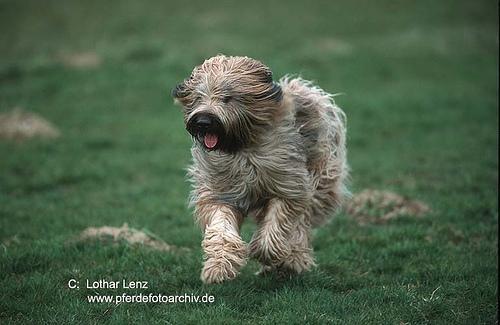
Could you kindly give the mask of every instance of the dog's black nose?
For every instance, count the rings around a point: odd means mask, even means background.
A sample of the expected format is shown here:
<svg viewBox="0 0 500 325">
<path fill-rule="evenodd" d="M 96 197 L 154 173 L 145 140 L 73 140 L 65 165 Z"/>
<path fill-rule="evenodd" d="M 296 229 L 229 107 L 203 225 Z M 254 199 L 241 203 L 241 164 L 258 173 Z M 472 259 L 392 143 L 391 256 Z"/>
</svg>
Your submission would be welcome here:
<svg viewBox="0 0 500 325">
<path fill-rule="evenodd" d="M 196 115 L 193 119 L 193 122 L 196 127 L 202 129 L 206 129 L 210 128 L 213 124 L 213 120 L 209 115 L 203 114 L 198 114 L 200 115 Z"/>
<path fill-rule="evenodd" d="M 222 134 L 223 130 L 221 122 L 214 114 L 210 113 L 203 112 L 199 112 L 194 115 L 188 120 L 186 124 L 186 128 L 189 133 L 194 136 L 204 135 L 208 133 L 215 134 Z"/>
</svg>

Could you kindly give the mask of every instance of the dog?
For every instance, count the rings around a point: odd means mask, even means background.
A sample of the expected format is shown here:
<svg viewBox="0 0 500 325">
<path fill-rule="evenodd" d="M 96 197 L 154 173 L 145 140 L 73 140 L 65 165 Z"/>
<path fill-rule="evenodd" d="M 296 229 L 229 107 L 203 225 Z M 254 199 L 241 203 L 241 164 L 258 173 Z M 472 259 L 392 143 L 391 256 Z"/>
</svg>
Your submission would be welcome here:
<svg viewBox="0 0 500 325">
<path fill-rule="evenodd" d="M 247 57 L 217 55 L 195 67 L 190 76 L 172 90 L 174 101 L 182 106 L 185 125 L 193 139 L 192 154 L 193 162 L 187 171 L 193 186 L 190 200 L 197 220 L 204 232 L 202 247 L 204 251 L 204 264 L 200 279 L 205 283 L 218 283 L 235 278 L 250 256 L 261 263 L 261 273 L 275 271 L 296 274 L 307 271 L 316 265 L 311 244 L 311 227 L 324 224 L 335 210 L 340 207 L 348 192 L 346 185 L 348 170 L 346 155 L 346 120 L 344 112 L 334 103 L 333 96 L 306 80 L 286 76 L 275 83 L 271 70 L 260 61 Z M 248 246 L 240 237 L 240 226 L 247 215 L 256 219 L 257 228 Z"/>
</svg>

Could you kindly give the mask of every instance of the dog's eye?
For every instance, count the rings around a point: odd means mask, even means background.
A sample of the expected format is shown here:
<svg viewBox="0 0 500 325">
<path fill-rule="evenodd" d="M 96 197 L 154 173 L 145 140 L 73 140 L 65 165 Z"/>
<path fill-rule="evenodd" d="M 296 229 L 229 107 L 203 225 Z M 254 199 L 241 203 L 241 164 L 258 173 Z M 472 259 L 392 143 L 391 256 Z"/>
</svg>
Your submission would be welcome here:
<svg viewBox="0 0 500 325">
<path fill-rule="evenodd" d="M 222 102 L 227 104 L 232 98 L 231 96 L 227 95 L 228 96 L 224 96 L 222 99 Z"/>
</svg>

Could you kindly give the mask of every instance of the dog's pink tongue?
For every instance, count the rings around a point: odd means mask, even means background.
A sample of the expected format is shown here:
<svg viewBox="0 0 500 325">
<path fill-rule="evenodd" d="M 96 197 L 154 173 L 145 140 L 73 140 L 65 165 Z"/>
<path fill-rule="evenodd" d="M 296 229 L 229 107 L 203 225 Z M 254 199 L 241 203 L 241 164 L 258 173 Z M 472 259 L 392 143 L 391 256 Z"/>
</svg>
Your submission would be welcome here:
<svg viewBox="0 0 500 325">
<path fill-rule="evenodd" d="M 213 134 L 206 134 L 204 137 L 204 143 L 207 148 L 212 149 L 217 145 L 218 139 L 217 135 Z"/>
</svg>

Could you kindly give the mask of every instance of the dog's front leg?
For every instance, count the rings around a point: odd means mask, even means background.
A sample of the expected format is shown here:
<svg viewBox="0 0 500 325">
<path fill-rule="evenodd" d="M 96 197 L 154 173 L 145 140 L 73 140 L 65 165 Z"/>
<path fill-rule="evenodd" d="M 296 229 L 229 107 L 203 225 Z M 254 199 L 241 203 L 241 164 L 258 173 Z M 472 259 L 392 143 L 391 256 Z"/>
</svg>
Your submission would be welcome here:
<svg viewBox="0 0 500 325">
<path fill-rule="evenodd" d="M 250 254 L 264 265 L 264 269 L 272 269 L 281 266 L 290 256 L 292 252 L 291 241 L 292 232 L 296 229 L 300 218 L 305 208 L 301 202 L 279 199 L 271 199 L 264 214 L 258 217 L 258 229 L 251 240 L 250 247 Z"/>
<path fill-rule="evenodd" d="M 240 238 L 239 230 L 242 219 L 242 215 L 231 207 L 215 203 L 207 203 L 197 206 L 197 212 L 199 220 L 204 230 L 204 238 L 202 244 L 205 256 L 205 260 L 203 269 L 201 273 L 201 280 L 205 283 L 219 283 L 233 278 L 237 276 L 240 268 L 246 264 L 247 252 L 247 247 L 244 241 Z"/>
</svg>

